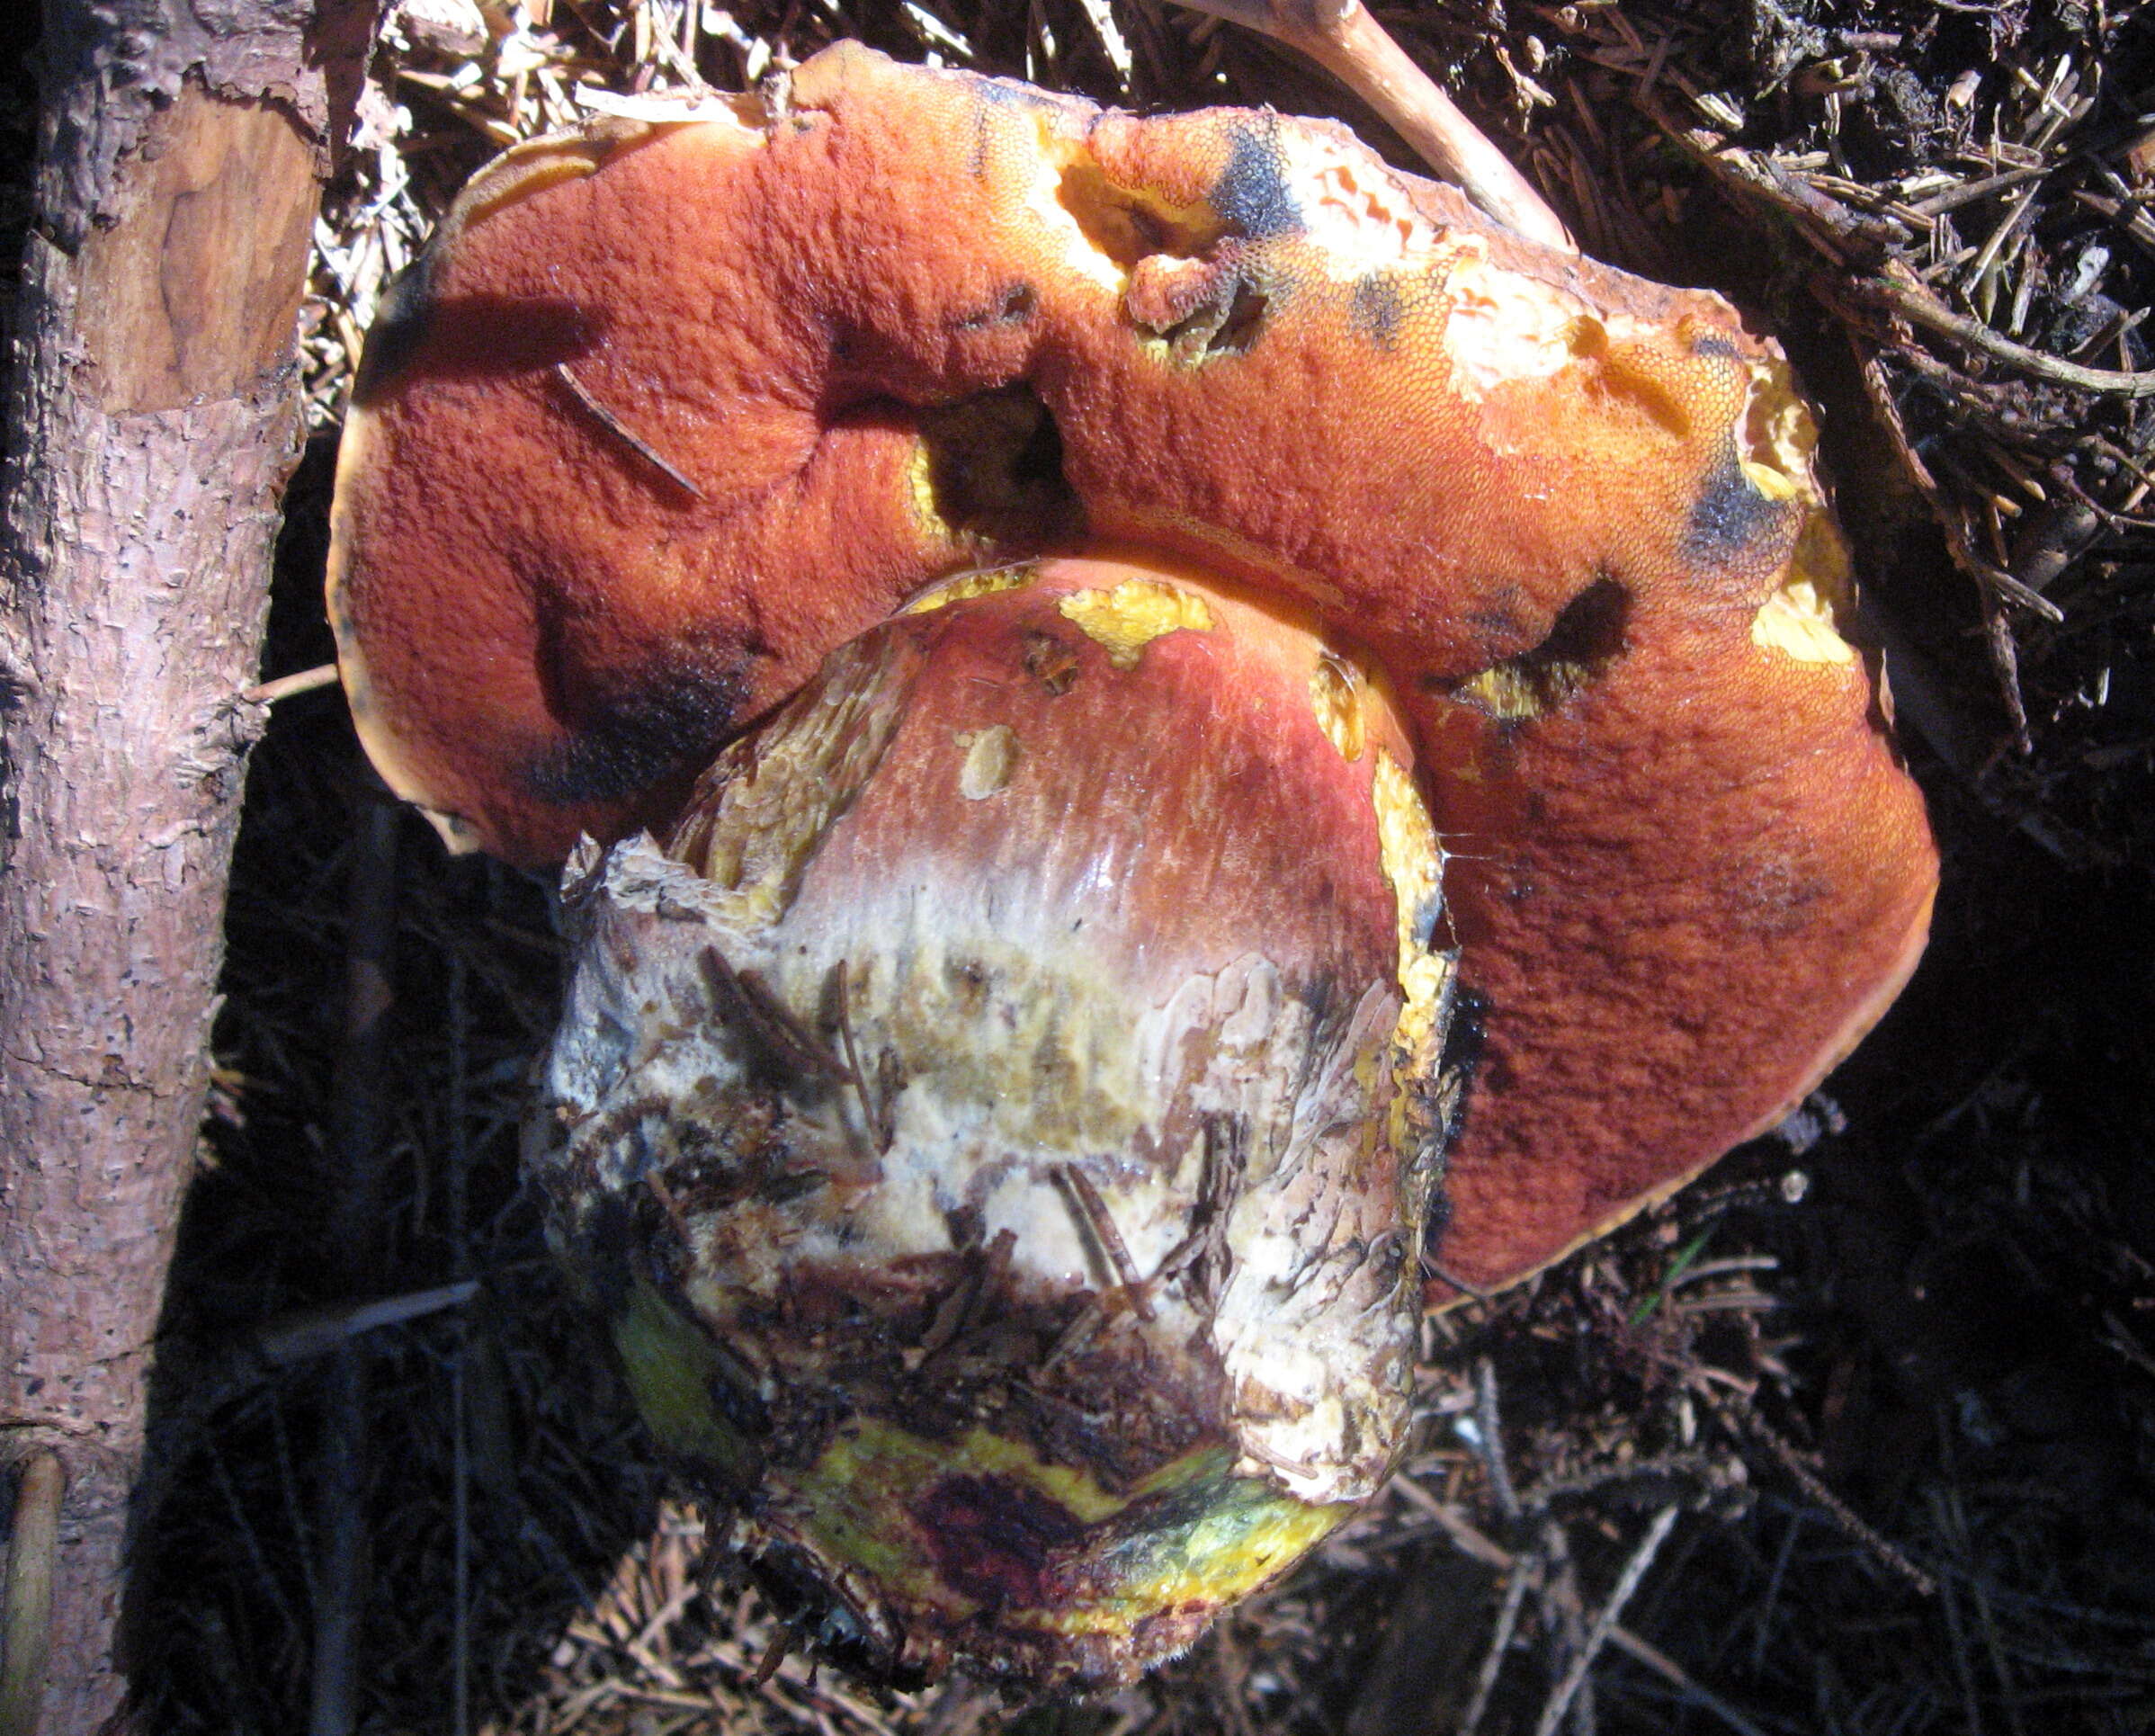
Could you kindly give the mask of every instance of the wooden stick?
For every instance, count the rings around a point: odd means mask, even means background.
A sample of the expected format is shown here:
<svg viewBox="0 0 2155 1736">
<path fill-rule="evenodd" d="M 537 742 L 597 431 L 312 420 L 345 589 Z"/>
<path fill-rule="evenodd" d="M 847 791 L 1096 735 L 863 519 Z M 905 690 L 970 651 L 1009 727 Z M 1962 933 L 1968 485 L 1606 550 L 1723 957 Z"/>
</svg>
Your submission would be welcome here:
<svg viewBox="0 0 2155 1736">
<path fill-rule="evenodd" d="M 1554 1736 L 1560 1723 L 1583 1688 L 1596 1657 L 1616 1632 L 1616 1618 L 1636 1590 L 1678 1516 L 1679 1507 L 1671 1503 L 1657 1514 L 1641 1543 L 1626 1562 L 1611 1594 L 1592 1624 L 1578 1656 L 1545 1704 L 1536 1728 L 1536 1736 Z"/>
<path fill-rule="evenodd" d="M 0 871 L 0 1411 L 16 1436 L 55 1452 L 66 1474 L 42 1716 L 48 1731 L 94 1731 L 116 1716 L 124 1689 L 115 1643 L 134 1484 L 147 1430 L 148 1373 L 183 1186 L 195 1171 L 229 859 L 253 726 L 230 702 L 256 680 L 281 492 L 299 448 L 295 326 L 337 101 L 359 91 L 374 8 L 150 0 L 121 12 L 84 0 L 47 0 L 35 222 L 12 298 L 4 467 L 0 467 L 0 667 L 9 700 L 0 719 L 7 812 L 19 818 Z"/>
<path fill-rule="evenodd" d="M 1887 276 L 1858 280 L 1857 293 L 1881 302 L 1906 318 L 2030 377 L 2097 394 L 2135 399 L 2155 396 L 2155 371 L 2124 371 L 2092 368 L 2019 345 L 1981 322 L 1956 313 L 1901 272 L 1890 268 Z"/>
<path fill-rule="evenodd" d="M 1765 1736 L 1765 1732 L 1736 1707 L 1693 1678 L 1679 1664 L 1656 1647 L 1613 1620 L 1606 1642 L 1659 1675 L 1691 1702 L 1716 1717 L 1738 1736 Z M 1503 1572 L 1512 1572 L 1519 1558 L 1480 1531 L 1461 1513 L 1444 1503 L 1408 1476 L 1395 1477 L 1392 1486 L 1399 1490 L 1444 1530 L 1454 1546 L 1471 1558 Z"/>
<path fill-rule="evenodd" d="M 244 691 L 242 700 L 257 704 L 273 705 L 285 699 L 335 685 L 339 676 L 338 667 L 332 662 L 259 683 Z"/>
</svg>

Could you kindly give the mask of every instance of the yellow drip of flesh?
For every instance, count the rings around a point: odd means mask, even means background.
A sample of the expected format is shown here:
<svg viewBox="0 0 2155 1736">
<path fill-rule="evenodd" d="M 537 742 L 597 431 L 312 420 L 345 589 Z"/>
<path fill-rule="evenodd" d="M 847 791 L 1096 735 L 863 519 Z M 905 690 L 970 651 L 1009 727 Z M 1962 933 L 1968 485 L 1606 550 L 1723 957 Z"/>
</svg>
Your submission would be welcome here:
<svg viewBox="0 0 2155 1736">
<path fill-rule="evenodd" d="M 958 732 L 957 744 L 965 751 L 960 774 L 960 793 L 969 801 L 980 801 L 999 793 L 1009 784 L 1023 754 L 1016 733 L 1006 724 L 997 724 L 975 731 Z"/>
<path fill-rule="evenodd" d="M 1409 1087 L 1434 1075 L 1438 1064 L 1444 1012 L 1454 967 L 1452 955 L 1427 950 L 1417 937 L 1416 917 L 1440 896 L 1444 857 L 1430 817 L 1410 774 L 1386 752 L 1379 748 L 1372 794 L 1379 827 L 1381 864 L 1394 894 L 1398 915 L 1398 978 L 1403 1002 L 1395 1025 L 1392 1048 L 1395 1085 L 1389 1117 L 1392 1150 L 1405 1155 L 1418 1143 L 1408 1123 L 1422 1098 Z"/>
<path fill-rule="evenodd" d="M 1032 583 L 1035 576 L 1030 567 L 1015 567 L 963 574 L 944 582 L 907 604 L 903 613 L 908 614 L 924 614 L 953 604 L 1021 588 Z M 921 448 L 923 466 L 926 462 L 926 448 Z M 934 516 L 932 505 L 927 510 Z"/>
<path fill-rule="evenodd" d="M 1207 631 L 1214 625 L 1212 612 L 1203 598 L 1161 580 L 1130 578 L 1110 589 L 1076 592 L 1060 599 L 1058 611 L 1105 649 L 1114 668 L 1127 671 L 1136 667 L 1146 646 L 1157 639 L 1178 630 Z"/>
<path fill-rule="evenodd" d="M 1363 702 L 1363 678 L 1359 670 L 1345 659 L 1328 652 L 1321 653 L 1310 676 L 1310 702 L 1319 729 L 1350 764 L 1360 759 L 1366 745 L 1366 721 Z"/>
</svg>

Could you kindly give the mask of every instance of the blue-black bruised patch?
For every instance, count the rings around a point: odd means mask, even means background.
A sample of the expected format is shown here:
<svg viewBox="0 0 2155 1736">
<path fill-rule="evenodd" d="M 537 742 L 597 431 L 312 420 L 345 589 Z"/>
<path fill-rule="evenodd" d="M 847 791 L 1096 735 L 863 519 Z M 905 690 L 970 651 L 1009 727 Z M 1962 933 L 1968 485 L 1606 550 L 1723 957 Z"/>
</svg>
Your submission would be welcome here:
<svg viewBox="0 0 2155 1736">
<path fill-rule="evenodd" d="M 952 75 L 972 84 L 982 101 L 996 106 L 1032 112 L 1042 111 L 1064 112 L 1072 106 L 1072 100 L 1018 79 L 957 72 Z"/>
<path fill-rule="evenodd" d="M 1694 356 L 1733 358 L 1739 353 L 1733 342 L 1725 336 L 1713 333 L 1703 333 L 1694 336 L 1691 347 Z"/>
<path fill-rule="evenodd" d="M 426 333 L 427 316 L 434 300 L 431 280 L 434 249 L 427 247 L 402 271 L 393 276 L 379 298 L 371 327 L 360 360 L 354 388 L 354 401 L 364 404 L 405 371 Z"/>
<path fill-rule="evenodd" d="M 1381 350 L 1390 350 L 1395 345 L 1404 314 L 1404 304 L 1399 282 L 1393 275 L 1383 273 L 1373 273 L 1356 281 L 1351 291 L 1350 314 L 1352 330 Z"/>
<path fill-rule="evenodd" d="M 1783 524 L 1791 504 L 1771 500 L 1752 484 L 1731 451 L 1710 474 L 1691 514 L 1686 535 L 1685 551 L 1696 559 L 1722 561 L 1743 553 Z"/>
<path fill-rule="evenodd" d="M 675 662 L 598 676 L 563 667 L 574 659 L 545 634 L 539 652 L 552 709 L 569 724 L 568 738 L 532 757 L 522 769 L 524 788 L 540 800 L 565 805 L 616 801 L 652 790 L 667 780 L 702 769 L 730 731 L 747 687 L 746 655 L 719 658 L 714 667 L 689 656 Z"/>
<path fill-rule="evenodd" d="M 970 87 L 976 103 L 972 110 L 969 169 L 975 180 L 988 180 L 995 111 L 1033 112 L 1067 107 L 1067 101 L 1019 80 L 952 71 L 945 76 L 961 80 Z"/>
<path fill-rule="evenodd" d="M 1214 210 L 1238 233 L 1253 239 L 1299 233 L 1304 225 L 1300 207 L 1285 180 L 1283 162 L 1274 128 L 1255 120 L 1235 129 L 1230 164 L 1211 190 L 1209 199 Z"/>
</svg>

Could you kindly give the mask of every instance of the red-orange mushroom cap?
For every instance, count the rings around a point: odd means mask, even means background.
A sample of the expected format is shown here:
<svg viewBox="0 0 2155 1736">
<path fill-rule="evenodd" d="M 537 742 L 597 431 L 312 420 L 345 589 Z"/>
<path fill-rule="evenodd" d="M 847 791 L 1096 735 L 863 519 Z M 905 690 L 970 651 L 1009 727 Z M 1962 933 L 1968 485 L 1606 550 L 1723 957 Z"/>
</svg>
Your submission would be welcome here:
<svg viewBox="0 0 2155 1736">
<path fill-rule="evenodd" d="M 1399 693 L 1446 864 L 1464 983 L 1483 1007 L 1480 1077 L 1452 1159 L 1439 1266 L 1477 1286 L 1510 1282 L 1612 1223 L 1783 1114 L 1868 1028 L 1920 952 L 1937 869 L 1918 794 L 1891 751 L 1873 671 L 1838 628 L 1851 604 L 1847 555 L 1811 470 L 1812 426 L 1779 354 L 1712 294 L 1661 287 L 1507 235 L 1449 189 L 1394 172 L 1333 125 L 1230 110 L 1144 120 L 1000 81 L 903 67 L 841 43 L 774 88 L 694 123 L 621 121 L 514 149 L 477 178 L 381 312 L 349 422 L 335 511 L 331 603 L 355 719 L 383 774 L 461 843 L 534 863 L 665 817 L 721 741 L 793 692 L 823 657 L 936 577 L 988 558 L 1101 542 L 1136 547 L 1305 607 Z"/>
</svg>

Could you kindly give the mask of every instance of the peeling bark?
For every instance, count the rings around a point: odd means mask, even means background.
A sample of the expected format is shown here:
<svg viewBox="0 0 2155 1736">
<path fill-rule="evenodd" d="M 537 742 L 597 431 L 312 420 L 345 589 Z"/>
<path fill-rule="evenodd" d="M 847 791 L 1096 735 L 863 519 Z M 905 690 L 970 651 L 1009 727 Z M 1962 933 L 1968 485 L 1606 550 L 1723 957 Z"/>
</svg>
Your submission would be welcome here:
<svg viewBox="0 0 2155 1736">
<path fill-rule="evenodd" d="M 36 210 L 13 331 L 0 570 L 0 1468 L 50 1448 L 65 1471 L 42 1730 L 88 1732 L 117 1718 L 123 1685 L 113 1651 L 130 1488 L 140 1456 L 152 1335 L 201 1111 L 226 881 L 246 752 L 264 719 L 238 695 L 255 680 L 281 492 L 298 452 L 295 323 L 333 106 L 324 65 L 354 88 L 370 20 L 365 5 L 291 0 L 49 0 Z"/>
</svg>

